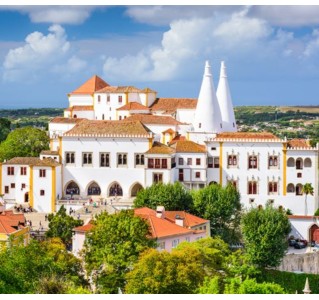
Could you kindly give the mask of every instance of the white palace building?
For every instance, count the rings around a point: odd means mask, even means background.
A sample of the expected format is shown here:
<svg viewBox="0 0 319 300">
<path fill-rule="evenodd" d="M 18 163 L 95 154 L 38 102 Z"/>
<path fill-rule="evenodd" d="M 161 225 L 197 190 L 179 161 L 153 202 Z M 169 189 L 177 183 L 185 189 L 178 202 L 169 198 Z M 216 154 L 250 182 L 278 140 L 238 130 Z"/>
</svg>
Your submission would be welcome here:
<svg viewBox="0 0 319 300">
<path fill-rule="evenodd" d="M 290 209 L 293 215 L 290 219 L 293 225 L 293 234 L 308 239 L 319 238 L 318 218 L 313 216 L 318 207 L 318 159 L 319 147 L 312 148 L 306 140 L 291 140 L 281 139 L 270 133 L 264 132 L 238 132 L 227 77 L 225 65 L 222 61 L 218 87 L 215 93 L 210 64 L 206 62 L 205 69 L 198 99 L 176 98 L 158 98 L 156 92 L 149 88 L 140 89 L 133 86 L 111 86 L 96 75 L 68 95 L 69 106 L 64 112 L 64 117 L 57 117 L 49 122 L 50 151 L 43 151 L 39 158 L 16 157 L 0 165 L 0 192 L 7 203 L 16 204 L 28 202 L 36 211 L 49 212 L 56 211 L 63 200 L 74 199 L 79 203 L 90 198 L 95 200 L 115 197 L 129 202 L 143 188 L 158 182 L 169 183 L 180 181 L 187 189 L 198 189 L 213 183 L 224 185 L 231 183 L 239 190 L 244 207 L 264 205 L 269 201 L 275 206 Z M 314 189 L 314 195 L 308 195 L 306 202 L 302 188 L 305 183 L 311 183 Z"/>
</svg>

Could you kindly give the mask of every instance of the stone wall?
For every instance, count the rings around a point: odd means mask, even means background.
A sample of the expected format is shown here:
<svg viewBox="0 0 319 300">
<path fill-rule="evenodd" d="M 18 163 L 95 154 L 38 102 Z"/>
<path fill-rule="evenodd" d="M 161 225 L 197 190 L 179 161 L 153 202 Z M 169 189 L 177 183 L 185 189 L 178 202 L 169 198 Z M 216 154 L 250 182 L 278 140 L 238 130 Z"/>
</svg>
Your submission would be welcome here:
<svg viewBox="0 0 319 300">
<path fill-rule="evenodd" d="M 278 270 L 282 271 L 293 272 L 297 271 L 298 272 L 302 272 L 312 274 L 319 274 L 319 252 L 313 252 L 315 253 L 296 254 L 290 253 L 292 254 L 287 254 L 283 259 L 282 263 L 281 264 L 278 268 Z"/>
</svg>

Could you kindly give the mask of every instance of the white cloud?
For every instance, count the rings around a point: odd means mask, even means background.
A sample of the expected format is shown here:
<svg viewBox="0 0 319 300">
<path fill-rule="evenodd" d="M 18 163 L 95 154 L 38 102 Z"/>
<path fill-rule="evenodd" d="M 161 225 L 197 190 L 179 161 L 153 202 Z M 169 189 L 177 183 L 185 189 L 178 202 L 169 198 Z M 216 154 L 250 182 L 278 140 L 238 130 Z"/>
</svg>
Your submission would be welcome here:
<svg viewBox="0 0 319 300">
<path fill-rule="evenodd" d="M 249 15 L 266 20 L 271 24 L 277 26 L 284 26 L 291 27 L 306 26 L 319 25 L 319 5 L 284 5 L 286 6 L 278 5 L 259 5 L 250 7 Z"/>
<path fill-rule="evenodd" d="M 87 63 L 87 62 L 81 59 L 76 56 L 73 56 L 67 60 L 66 63 L 65 63 L 61 65 L 57 65 L 52 68 L 52 71 L 62 75 L 66 74 L 66 78 L 67 77 L 74 74 L 79 72 L 85 70 L 88 64 Z"/>
<path fill-rule="evenodd" d="M 303 53 L 303 55 L 307 58 L 316 54 L 318 54 L 319 46 L 319 31 L 318 29 L 314 29 L 312 33 L 312 38 L 310 39 L 306 45 L 305 49 Z"/>
<path fill-rule="evenodd" d="M 87 20 L 90 16 L 92 12 L 97 7 L 91 6 L 86 6 L 82 5 L 74 6 L 36 6 L 31 5 L 27 6 L 4 6 L 0 7 L 1 10 L 7 10 L 18 11 L 24 14 L 28 14 L 30 19 L 34 23 L 42 23 L 65 24 L 80 24 Z"/>
<path fill-rule="evenodd" d="M 70 49 L 70 44 L 67 40 L 67 37 L 63 28 L 59 25 L 53 25 L 48 28 L 49 33 L 46 35 L 40 32 L 34 32 L 28 35 L 25 40 L 25 44 L 23 46 L 9 50 L 9 51 L 5 58 L 3 65 L 4 70 L 3 79 L 10 81 L 14 81 L 20 78 L 29 78 L 30 74 L 36 76 L 36 73 L 40 71 L 47 71 L 57 63 L 64 59 L 68 59 L 67 55 Z"/>
</svg>

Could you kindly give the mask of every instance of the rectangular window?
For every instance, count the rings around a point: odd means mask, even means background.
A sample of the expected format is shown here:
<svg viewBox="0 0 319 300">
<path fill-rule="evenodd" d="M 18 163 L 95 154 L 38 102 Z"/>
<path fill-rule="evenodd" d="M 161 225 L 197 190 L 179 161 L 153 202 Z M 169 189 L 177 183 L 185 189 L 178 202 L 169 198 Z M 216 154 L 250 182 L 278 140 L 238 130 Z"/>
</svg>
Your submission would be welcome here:
<svg viewBox="0 0 319 300">
<path fill-rule="evenodd" d="M 154 159 L 150 158 L 148 158 L 148 168 L 154 168 Z"/>
<path fill-rule="evenodd" d="M 110 95 L 108 93 L 107 98 L 107 103 L 110 103 Z"/>
<path fill-rule="evenodd" d="M 167 159 L 162 159 L 162 169 L 167 169 Z"/>
<path fill-rule="evenodd" d="M 163 182 L 163 174 L 161 173 L 153 173 L 153 183 L 159 183 Z"/>
<path fill-rule="evenodd" d="M 248 158 L 248 168 L 251 169 L 256 169 L 257 167 L 257 163 L 258 159 L 256 155 L 250 155 Z"/>
<path fill-rule="evenodd" d="M 158 247 L 160 251 L 161 250 L 165 250 L 165 241 L 161 242 L 160 242 Z"/>
<path fill-rule="evenodd" d="M 268 167 L 277 167 L 278 165 L 278 157 L 276 156 L 269 156 L 268 161 Z"/>
<path fill-rule="evenodd" d="M 7 167 L 7 175 L 14 175 L 14 167 Z"/>
<path fill-rule="evenodd" d="M 20 175 L 27 175 L 27 167 L 21 167 L 20 170 Z"/>
<path fill-rule="evenodd" d="M 82 153 L 82 163 L 83 167 L 85 165 L 92 165 L 92 153 L 90 152 L 86 152 Z"/>
<path fill-rule="evenodd" d="M 192 158 L 187 158 L 187 165 L 192 165 Z"/>
<path fill-rule="evenodd" d="M 8 194 L 9 192 L 9 186 L 5 186 L 5 194 Z"/>
<path fill-rule="evenodd" d="M 45 195 L 45 191 L 44 190 L 40 190 L 40 196 L 44 196 Z"/>
<path fill-rule="evenodd" d="M 98 95 L 98 103 L 102 102 L 101 101 L 101 97 L 102 96 Z"/>
<path fill-rule="evenodd" d="M 39 177 L 46 177 L 46 170 L 44 169 L 40 169 L 39 172 Z"/>
<path fill-rule="evenodd" d="M 15 183 L 11 183 L 11 188 L 15 188 Z"/>
<path fill-rule="evenodd" d="M 127 153 L 119 153 L 118 152 L 117 157 L 118 166 L 127 166 Z"/>
<path fill-rule="evenodd" d="M 144 166 L 145 164 L 144 154 L 135 154 L 135 165 L 138 166 Z"/>
<path fill-rule="evenodd" d="M 75 152 L 66 152 L 65 155 L 65 160 L 66 164 L 74 164 L 75 162 Z"/>
<path fill-rule="evenodd" d="M 229 166 L 237 166 L 237 155 L 228 155 L 228 161 L 227 159 L 228 165 Z"/>
<path fill-rule="evenodd" d="M 178 160 L 178 164 L 181 165 L 183 165 L 184 161 L 183 158 L 179 158 Z"/>
<path fill-rule="evenodd" d="M 100 153 L 100 167 L 110 167 L 110 154 L 108 153 Z"/>
<path fill-rule="evenodd" d="M 179 239 L 176 239 L 172 241 L 172 248 L 176 248 L 179 243 Z"/>
<path fill-rule="evenodd" d="M 248 182 L 248 194 L 257 194 L 257 182 L 255 181 L 252 181 Z"/>
<path fill-rule="evenodd" d="M 201 165 L 201 159 L 200 158 L 196 158 L 196 165 Z"/>
<path fill-rule="evenodd" d="M 155 159 L 155 168 L 159 169 L 160 167 L 160 161 L 162 160 L 158 159 Z"/>
<path fill-rule="evenodd" d="M 196 172 L 195 174 L 195 178 L 200 178 L 200 172 Z"/>
<path fill-rule="evenodd" d="M 122 96 L 118 96 L 118 102 L 121 103 L 122 103 Z"/>
<path fill-rule="evenodd" d="M 184 180 L 184 175 L 183 177 L 184 174 L 183 169 L 179 169 L 179 181 L 183 182 Z"/>
<path fill-rule="evenodd" d="M 21 184 L 21 189 L 22 189 L 26 188 L 26 184 L 24 183 Z"/>
<path fill-rule="evenodd" d="M 277 193 L 278 189 L 278 183 L 276 182 L 269 182 L 268 185 L 268 193 L 271 194 Z"/>
</svg>

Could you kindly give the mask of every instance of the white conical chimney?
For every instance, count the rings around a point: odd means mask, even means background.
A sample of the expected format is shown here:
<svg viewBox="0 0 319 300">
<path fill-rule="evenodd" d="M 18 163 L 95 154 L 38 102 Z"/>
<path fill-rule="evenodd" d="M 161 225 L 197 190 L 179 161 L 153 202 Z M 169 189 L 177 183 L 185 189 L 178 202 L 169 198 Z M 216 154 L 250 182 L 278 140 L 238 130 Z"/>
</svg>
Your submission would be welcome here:
<svg viewBox="0 0 319 300">
<path fill-rule="evenodd" d="M 222 61 L 221 64 L 220 77 L 217 90 L 217 95 L 219 106 L 221 111 L 221 115 L 223 127 L 223 131 L 226 132 L 236 132 L 237 130 L 236 122 L 234 112 L 231 96 L 227 78 L 226 67 L 224 61 Z"/>
<path fill-rule="evenodd" d="M 206 61 L 205 70 L 201 87 L 196 108 L 193 124 L 195 132 L 199 132 L 218 133 L 223 131 L 222 124 L 220 109 L 218 103 L 212 78 L 211 69 L 208 61 Z"/>
</svg>

